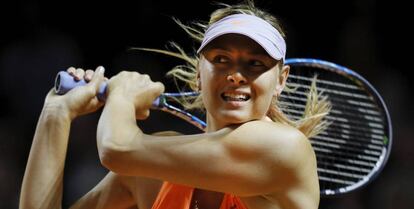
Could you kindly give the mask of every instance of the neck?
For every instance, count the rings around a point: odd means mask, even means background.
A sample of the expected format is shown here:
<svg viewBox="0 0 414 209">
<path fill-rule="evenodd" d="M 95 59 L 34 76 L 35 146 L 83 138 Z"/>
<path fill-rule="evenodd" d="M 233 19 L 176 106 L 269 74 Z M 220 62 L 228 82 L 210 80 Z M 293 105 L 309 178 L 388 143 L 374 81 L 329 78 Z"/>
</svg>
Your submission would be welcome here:
<svg viewBox="0 0 414 209">
<path fill-rule="evenodd" d="M 206 118 L 207 123 L 206 132 L 214 132 L 226 127 L 230 126 L 231 124 L 222 123 L 214 119 L 211 115 L 207 113 Z"/>
<path fill-rule="evenodd" d="M 240 124 L 234 124 L 226 123 L 222 123 L 216 120 L 210 115 L 207 112 L 206 120 L 207 122 L 206 133 L 213 132 L 217 131 L 226 127 L 233 126 L 242 125 Z M 268 116 L 264 116 L 264 117 L 258 120 L 263 121 L 273 122 Z"/>
</svg>

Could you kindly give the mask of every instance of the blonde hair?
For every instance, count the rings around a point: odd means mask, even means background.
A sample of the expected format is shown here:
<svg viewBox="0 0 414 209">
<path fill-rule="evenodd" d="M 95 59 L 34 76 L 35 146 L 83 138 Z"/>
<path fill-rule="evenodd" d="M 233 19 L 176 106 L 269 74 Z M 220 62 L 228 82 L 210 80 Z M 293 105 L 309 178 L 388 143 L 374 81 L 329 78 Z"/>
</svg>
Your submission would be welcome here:
<svg viewBox="0 0 414 209">
<path fill-rule="evenodd" d="M 324 130 L 330 124 L 322 118 L 329 113 L 331 106 L 326 97 L 321 95 L 317 90 L 315 77 L 312 82 L 307 96 L 307 100 L 304 112 L 300 120 L 293 120 L 283 113 L 278 104 L 278 98 L 274 96 L 267 114 L 274 122 L 278 122 L 292 126 L 298 129 L 309 138 L 315 136 Z M 204 33 L 210 25 L 229 15 L 238 14 L 245 14 L 254 15 L 261 18 L 269 23 L 279 31 L 283 38 L 285 38 L 285 33 L 280 25 L 279 20 L 272 15 L 260 9 L 255 6 L 253 0 L 246 0 L 243 4 L 229 5 L 222 3 L 217 4 L 223 7 L 216 10 L 211 14 L 210 19 L 207 23 L 198 22 L 194 22 L 189 25 L 186 25 L 174 18 L 174 21 L 193 39 L 201 43 L 204 37 Z M 135 49 L 156 52 L 179 58 L 187 62 L 185 65 L 180 65 L 176 66 L 166 74 L 173 77 L 178 88 L 177 80 L 185 83 L 187 88 L 193 91 L 198 91 L 198 86 L 197 79 L 198 71 L 197 69 L 199 58 L 196 53 L 189 55 L 176 43 L 171 42 L 172 50 L 166 50 L 143 48 L 132 48 Z M 204 111 L 204 105 L 200 95 L 194 98 L 184 98 L 179 102 L 187 109 L 199 109 Z M 184 90 L 181 87 L 180 91 Z"/>
</svg>

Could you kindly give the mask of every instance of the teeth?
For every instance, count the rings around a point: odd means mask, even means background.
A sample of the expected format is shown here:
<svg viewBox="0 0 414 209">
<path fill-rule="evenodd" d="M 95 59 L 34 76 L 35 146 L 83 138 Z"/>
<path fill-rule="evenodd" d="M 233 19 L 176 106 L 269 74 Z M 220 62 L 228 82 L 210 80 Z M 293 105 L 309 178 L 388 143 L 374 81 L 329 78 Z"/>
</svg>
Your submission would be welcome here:
<svg viewBox="0 0 414 209">
<path fill-rule="evenodd" d="M 250 97 L 249 95 L 245 94 L 228 93 L 223 93 L 223 97 L 227 102 L 228 100 L 235 101 L 245 101 L 249 99 Z"/>
<path fill-rule="evenodd" d="M 227 93 L 223 95 L 226 97 L 228 97 L 238 99 L 246 99 L 247 97 L 247 95 L 237 94 L 233 94 Z"/>
</svg>

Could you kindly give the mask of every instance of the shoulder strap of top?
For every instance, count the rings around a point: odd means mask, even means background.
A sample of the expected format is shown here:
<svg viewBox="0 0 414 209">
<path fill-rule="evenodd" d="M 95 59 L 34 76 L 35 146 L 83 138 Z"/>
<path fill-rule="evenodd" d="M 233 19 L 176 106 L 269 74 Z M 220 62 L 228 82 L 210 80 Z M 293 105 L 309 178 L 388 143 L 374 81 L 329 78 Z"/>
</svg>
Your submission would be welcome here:
<svg viewBox="0 0 414 209">
<path fill-rule="evenodd" d="M 220 209 L 247 209 L 240 199 L 240 198 L 234 195 L 230 194 L 225 194 Z"/>
<path fill-rule="evenodd" d="M 163 182 L 163 184 L 160 190 L 152 208 L 153 209 L 187 209 L 190 207 L 191 199 L 193 188 L 185 186 L 174 184 L 167 182 Z"/>
<path fill-rule="evenodd" d="M 181 185 L 169 183 L 170 182 L 164 182 L 153 205 L 151 209 L 189 209 L 194 188 L 189 187 Z M 231 194 L 225 194 L 223 200 L 221 204 L 220 209 L 247 209 L 238 197 Z"/>
</svg>

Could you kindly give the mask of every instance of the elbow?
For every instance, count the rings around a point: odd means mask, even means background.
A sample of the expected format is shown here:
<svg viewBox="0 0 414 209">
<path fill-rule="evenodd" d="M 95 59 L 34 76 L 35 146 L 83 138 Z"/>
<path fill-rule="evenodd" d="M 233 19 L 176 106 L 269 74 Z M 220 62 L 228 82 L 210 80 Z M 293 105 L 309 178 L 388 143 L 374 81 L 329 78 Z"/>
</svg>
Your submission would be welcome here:
<svg viewBox="0 0 414 209">
<path fill-rule="evenodd" d="M 98 150 L 99 152 L 99 156 L 101 164 L 106 168 L 111 171 L 118 174 L 125 174 L 127 169 L 125 168 L 128 166 L 123 166 L 127 163 L 125 161 L 128 151 L 125 149 L 115 145 L 107 143 L 102 143 L 104 144 L 101 144 Z"/>
<path fill-rule="evenodd" d="M 99 132 L 97 136 L 98 146 L 98 152 L 101 163 L 104 167 L 115 173 L 122 175 L 126 175 L 130 174 L 131 170 L 131 165 L 137 162 L 135 153 L 139 153 L 137 149 L 139 148 L 139 139 L 135 138 L 136 134 L 132 134 L 127 135 L 123 134 L 99 134 Z"/>
<path fill-rule="evenodd" d="M 100 149 L 99 150 L 99 156 L 101 164 L 106 168 L 112 171 L 112 170 L 116 163 L 116 156 L 117 152 L 112 147 L 108 146 L 102 145 Z"/>
</svg>

